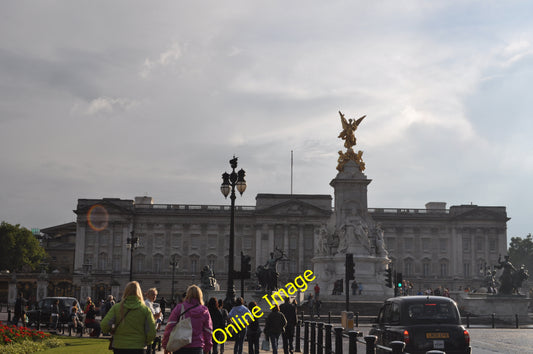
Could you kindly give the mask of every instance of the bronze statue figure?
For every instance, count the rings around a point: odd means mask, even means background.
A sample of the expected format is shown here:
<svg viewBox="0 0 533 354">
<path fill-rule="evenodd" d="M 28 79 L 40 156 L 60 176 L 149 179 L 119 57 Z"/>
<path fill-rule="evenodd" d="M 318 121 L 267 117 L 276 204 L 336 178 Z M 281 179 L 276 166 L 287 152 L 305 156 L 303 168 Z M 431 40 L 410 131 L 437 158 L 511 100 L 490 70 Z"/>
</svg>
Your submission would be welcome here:
<svg viewBox="0 0 533 354">
<path fill-rule="evenodd" d="M 339 111 L 340 116 L 343 129 L 338 137 L 344 140 L 344 145 L 347 149 L 346 152 L 339 151 L 339 155 L 337 169 L 339 172 L 343 171 L 345 164 L 350 161 L 354 161 L 357 165 L 361 172 L 365 170 L 365 165 L 362 159 L 362 151 L 355 152 L 352 147 L 356 145 L 356 139 L 354 133 L 358 126 L 367 115 L 363 116 L 358 119 L 348 119 L 347 121 L 343 114 Z"/>
<path fill-rule="evenodd" d="M 347 121 L 343 114 L 339 111 L 341 119 L 343 130 L 338 137 L 345 140 L 344 146 L 348 149 L 356 145 L 356 139 L 354 133 L 358 126 L 361 122 L 367 115 L 363 116 L 356 120 L 351 118 Z"/>
</svg>

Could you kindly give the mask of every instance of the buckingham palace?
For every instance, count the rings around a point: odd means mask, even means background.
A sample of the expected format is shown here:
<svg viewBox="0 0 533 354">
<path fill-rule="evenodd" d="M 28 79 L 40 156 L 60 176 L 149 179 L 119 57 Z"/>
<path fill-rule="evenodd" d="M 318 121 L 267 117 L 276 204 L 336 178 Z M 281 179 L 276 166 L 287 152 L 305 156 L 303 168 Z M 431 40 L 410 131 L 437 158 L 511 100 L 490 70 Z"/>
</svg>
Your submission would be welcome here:
<svg viewBox="0 0 533 354">
<path fill-rule="evenodd" d="M 73 283 L 82 298 L 87 295 L 100 299 L 111 293 L 117 294 L 131 278 L 140 282 L 143 288 L 157 287 L 161 295 L 170 297 L 172 289 L 181 294 L 189 284 L 200 282 L 200 270 L 207 264 L 212 268 L 219 283 L 224 287 L 228 266 L 228 247 L 230 206 L 209 205 L 156 204 L 150 196 L 128 199 L 105 198 L 101 199 L 79 199 L 75 212 L 77 216 Z M 497 206 L 460 205 L 447 208 L 444 202 L 429 202 L 421 209 L 369 208 L 368 212 L 384 231 L 386 247 L 394 268 L 403 273 L 403 278 L 413 283 L 416 290 L 442 286 L 454 291 L 474 286 L 481 280 L 480 271 L 487 265 L 496 264 L 499 255 L 506 253 L 507 242 L 506 225 L 508 219 L 505 207 Z M 265 264 L 274 250 L 282 251 L 284 258 L 278 265 L 281 285 L 308 269 L 312 269 L 316 241 L 315 232 L 320 226 L 328 223 L 334 211 L 331 195 L 289 194 L 257 194 L 255 206 L 235 206 L 235 255 L 242 253 L 251 257 L 252 269 Z M 258 281 L 253 277 L 245 282 L 246 289 L 254 289 Z M 235 269 L 239 269 L 239 257 L 235 257 Z M 132 244 L 133 234 L 137 242 Z"/>
</svg>

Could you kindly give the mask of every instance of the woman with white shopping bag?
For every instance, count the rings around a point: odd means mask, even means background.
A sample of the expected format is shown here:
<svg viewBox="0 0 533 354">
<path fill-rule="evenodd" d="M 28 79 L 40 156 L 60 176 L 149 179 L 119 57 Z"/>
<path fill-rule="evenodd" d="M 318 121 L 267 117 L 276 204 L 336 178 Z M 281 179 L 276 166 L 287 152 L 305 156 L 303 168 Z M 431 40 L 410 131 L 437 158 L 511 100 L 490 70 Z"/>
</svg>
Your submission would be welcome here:
<svg viewBox="0 0 533 354">
<path fill-rule="evenodd" d="M 212 347 L 212 321 L 208 309 L 203 302 L 203 294 L 200 288 L 195 285 L 191 285 L 187 290 L 185 299 L 182 303 L 175 306 L 168 320 L 162 340 L 162 345 L 165 350 L 165 354 L 173 353 L 184 354 L 208 354 Z M 182 341 L 183 334 L 188 334 L 189 340 Z"/>
</svg>

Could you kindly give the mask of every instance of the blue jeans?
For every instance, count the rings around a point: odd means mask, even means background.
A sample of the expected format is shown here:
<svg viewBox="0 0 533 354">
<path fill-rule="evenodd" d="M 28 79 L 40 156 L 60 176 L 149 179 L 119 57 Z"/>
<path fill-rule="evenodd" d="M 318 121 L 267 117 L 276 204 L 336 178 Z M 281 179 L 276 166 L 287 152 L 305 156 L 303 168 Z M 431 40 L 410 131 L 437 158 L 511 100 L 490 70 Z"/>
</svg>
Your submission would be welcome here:
<svg viewBox="0 0 533 354">
<path fill-rule="evenodd" d="M 234 350 L 234 354 L 242 354 L 243 352 L 243 344 L 246 337 L 246 330 L 243 330 L 236 334 L 235 339 Z"/>
<path fill-rule="evenodd" d="M 269 337 L 271 344 L 272 348 L 271 349 L 273 353 L 273 354 L 277 354 L 278 345 L 279 335 L 281 334 L 270 334 Z"/>
</svg>

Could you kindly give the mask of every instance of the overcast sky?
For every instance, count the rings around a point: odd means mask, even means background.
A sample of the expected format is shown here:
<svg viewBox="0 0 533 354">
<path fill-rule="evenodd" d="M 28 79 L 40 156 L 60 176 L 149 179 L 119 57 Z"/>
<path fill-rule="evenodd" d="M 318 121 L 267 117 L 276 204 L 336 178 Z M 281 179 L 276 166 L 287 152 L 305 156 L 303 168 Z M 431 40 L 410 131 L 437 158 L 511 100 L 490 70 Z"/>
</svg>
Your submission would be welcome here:
<svg viewBox="0 0 533 354">
<path fill-rule="evenodd" d="M 238 205 L 254 205 L 257 193 L 290 193 L 291 154 L 294 150 L 294 193 L 334 194 L 329 182 L 336 176 L 337 157 L 344 144 L 337 136 L 341 130 L 339 109 L 350 119 L 368 115 L 356 132 L 358 150 L 363 150 L 367 177 L 373 181 L 368 188 L 368 207 L 424 208 L 426 201 L 442 201 L 450 205 L 471 204 L 508 207 L 508 238 L 532 233 L 531 212 L 533 173 L 533 99 L 533 3 L 529 1 L 55 1 L 16 1 L 1 1 L 0 7 L 0 220 L 30 228 L 44 228 L 75 220 L 76 199 L 111 197 L 129 199 L 143 195 L 153 196 L 155 203 L 192 204 L 230 204 L 220 193 L 221 173 L 230 170 L 229 161 L 235 154 L 247 174 L 248 190 L 236 200 Z"/>
</svg>

